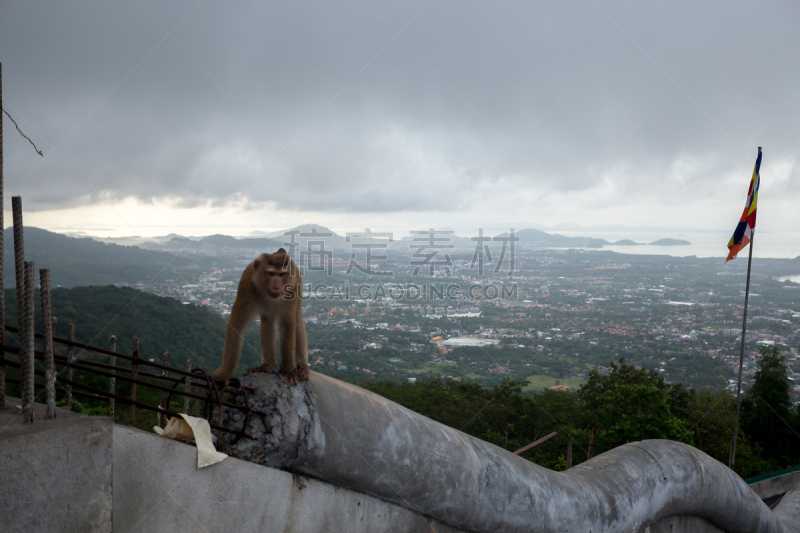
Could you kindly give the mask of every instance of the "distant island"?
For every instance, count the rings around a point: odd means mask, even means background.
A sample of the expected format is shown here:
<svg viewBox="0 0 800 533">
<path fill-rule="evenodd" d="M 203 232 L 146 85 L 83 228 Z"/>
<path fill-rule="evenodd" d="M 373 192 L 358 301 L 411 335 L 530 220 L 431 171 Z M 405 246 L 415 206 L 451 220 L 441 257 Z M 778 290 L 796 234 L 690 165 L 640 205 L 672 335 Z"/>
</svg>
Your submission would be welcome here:
<svg viewBox="0 0 800 533">
<path fill-rule="evenodd" d="M 692 244 L 688 241 L 679 239 L 665 238 L 664 239 L 660 239 L 656 241 L 649 243 L 649 245 L 664 246 L 671 246 L 688 245 Z"/>
<path fill-rule="evenodd" d="M 638 243 L 632 240 L 628 239 L 623 239 L 616 242 L 612 243 L 613 245 L 628 246 L 633 246 L 642 245 L 645 243 Z M 667 240 L 669 239 L 664 239 Z"/>
</svg>

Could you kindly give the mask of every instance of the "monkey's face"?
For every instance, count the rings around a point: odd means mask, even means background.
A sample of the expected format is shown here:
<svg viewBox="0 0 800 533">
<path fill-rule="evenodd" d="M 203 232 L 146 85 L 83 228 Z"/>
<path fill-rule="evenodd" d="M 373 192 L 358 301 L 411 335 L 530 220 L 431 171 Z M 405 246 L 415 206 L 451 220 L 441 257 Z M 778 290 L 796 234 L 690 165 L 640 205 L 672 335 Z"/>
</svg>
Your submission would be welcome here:
<svg viewBox="0 0 800 533">
<path fill-rule="evenodd" d="M 286 270 L 280 270 L 269 268 L 265 271 L 266 277 L 266 290 L 269 295 L 274 298 L 278 298 L 282 296 L 284 287 L 289 278 L 289 272 Z"/>
</svg>

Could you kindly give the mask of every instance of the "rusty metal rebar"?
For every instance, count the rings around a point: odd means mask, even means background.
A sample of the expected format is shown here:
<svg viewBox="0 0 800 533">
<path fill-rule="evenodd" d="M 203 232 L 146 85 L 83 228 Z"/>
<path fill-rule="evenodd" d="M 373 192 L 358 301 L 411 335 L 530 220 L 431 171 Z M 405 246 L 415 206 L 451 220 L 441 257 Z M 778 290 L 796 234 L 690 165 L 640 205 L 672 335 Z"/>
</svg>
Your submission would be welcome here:
<svg viewBox="0 0 800 533">
<path fill-rule="evenodd" d="M 84 351 L 113 356 L 123 360 L 132 361 L 133 357 L 124 353 L 114 352 L 108 349 L 65 338 L 54 337 L 54 342 L 79 349 L 79 352 Z M 166 369 L 170 372 L 183 376 L 188 375 L 185 371 L 172 367 L 166 367 L 158 363 L 144 359 L 140 359 L 135 362 L 143 365 L 162 370 Z M 6 330 L 14 333 L 18 333 L 18 328 L 6 324 Z M 41 333 L 35 333 L 36 338 L 41 338 Z M 178 378 L 170 378 L 180 382 L 182 380 Z M 195 374 L 191 377 L 197 377 Z M 155 376 L 160 377 L 160 374 Z M 122 367 L 120 371 L 124 370 Z"/>
<path fill-rule="evenodd" d="M 219 400 L 219 391 L 214 388 L 213 382 L 211 382 L 209 396 L 203 397 L 196 394 L 190 395 L 197 400 L 205 400 L 207 404 L 212 403 L 239 410 L 245 415 L 241 429 L 220 426 L 210 421 L 211 428 L 233 434 L 238 438 L 245 437 L 250 439 L 254 438 L 245 431 L 250 413 L 266 417 L 267 412 L 250 408 L 246 392 L 248 388 L 238 383 L 239 393 L 244 395 L 245 406 Z M 110 394 L 105 390 L 75 381 L 59 378 L 59 382 L 65 385 L 73 385 L 79 388 L 72 393 L 96 400 L 107 400 Z M 135 401 L 115 393 L 114 398 L 116 402 L 125 405 L 133 404 L 137 406 L 157 413 L 162 411 L 171 416 L 177 416 L 177 413 L 169 409 L 162 409 L 140 401 Z M 74 363 L 74 369 L 110 378 L 111 373 L 96 369 L 89 365 L 98 364 L 93 362 L 84 360 L 79 360 Z M 137 380 L 140 385 L 159 390 L 166 390 L 160 385 L 141 380 Z M 5 350 L 10 353 L 17 354 L 21 351 L 18 346 L 4 345 Z M 202 369 L 196 368 L 192 371 L 196 378 L 202 375 L 212 381 Z M 56 364 L 67 365 L 67 357 L 55 355 Z M 6 365 L 12 368 L 20 368 L 20 362 L 9 360 Z M 44 360 L 44 354 L 40 351 L 34 351 L 36 360 Z M 9 377 L 8 382 L 14 384 L 21 384 L 20 380 Z M 174 392 L 176 387 L 183 381 L 179 380 L 172 388 L 165 388 L 169 392 Z M 44 370 L 35 369 L 35 375 L 44 377 Z M 133 382 L 131 378 L 124 376 L 117 376 L 129 382 Z M 67 390 L 63 387 L 56 387 L 56 390 Z M 217 397 L 217 401 L 212 400 L 212 395 Z M 207 418 L 211 418 L 210 412 Z"/>
<path fill-rule="evenodd" d="M 0 63 L 0 345 L 5 345 L 5 309 L 4 286 L 4 177 L 3 139 L 2 100 L 2 63 Z M 5 352 L 0 349 L 0 408 L 5 407 Z"/>
<path fill-rule="evenodd" d="M 189 413 L 190 402 L 190 398 L 187 394 L 192 394 L 192 390 L 191 377 L 185 377 L 184 388 L 185 395 L 184 396 L 184 407 L 183 412 L 187 414 Z M 186 363 L 186 371 L 191 373 L 191 359 L 188 359 Z"/>
<path fill-rule="evenodd" d="M 200 417 L 200 402 L 196 397 L 194 400 L 194 416 L 198 418 Z M 198 389 L 202 387 L 196 386 L 197 390 Z M 192 373 L 195 374 L 195 372 L 193 369 Z"/>
<path fill-rule="evenodd" d="M 160 408 L 165 410 L 168 409 L 168 392 L 162 389 L 160 405 Z M 158 424 L 161 429 L 165 428 L 167 422 L 165 414 L 159 412 L 158 417 Z M 169 362 L 169 352 L 164 352 L 162 362 L 163 366 L 167 366 Z M 162 387 L 167 387 L 169 382 L 165 379 L 162 382 Z M 166 369 L 162 371 L 162 376 L 165 378 L 167 377 L 167 371 Z"/>
<path fill-rule="evenodd" d="M 55 402 L 56 404 L 55 391 L 55 371 L 53 345 L 53 321 L 52 314 L 50 274 L 49 269 L 40 269 L 40 290 L 42 321 L 43 349 L 45 357 L 45 383 L 46 407 L 45 420 L 56 418 Z"/>
<path fill-rule="evenodd" d="M 111 396 L 109 398 L 109 415 L 113 421 L 115 414 L 115 400 L 113 396 L 116 393 L 115 388 L 116 378 L 112 376 L 109 380 L 109 392 Z M 115 352 L 116 348 L 116 344 L 117 340 L 115 335 L 111 335 L 110 340 L 110 350 Z M 110 366 L 115 368 L 116 364 L 116 356 L 110 356 Z M 116 373 L 115 369 L 111 372 Z"/>
<path fill-rule="evenodd" d="M 160 391 L 165 391 L 169 395 L 175 392 L 178 385 L 184 382 L 180 379 L 171 386 L 165 387 L 159 384 L 140 379 L 142 375 L 157 378 L 162 377 L 142 372 L 138 372 L 139 378 L 130 377 L 102 370 L 99 368 L 110 368 L 110 365 L 86 360 L 77 359 L 73 364 L 74 370 L 87 372 L 100 376 L 109 377 L 114 377 L 129 383 L 133 383 Z M 6 352 L 15 354 L 19 353 L 19 347 L 15 346 L 5 345 Z M 66 365 L 67 361 L 65 357 L 55 356 L 54 359 L 56 364 Z M 190 397 L 196 399 L 205 401 L 208 397 L 193 392 Z M 241 407 L 234 403 L 222 401 L 222 405 L 234 408 Z M 45 360 L 43 352 L 35 351 L 35 359 Z M 7 361 L 7 365 L 13 368 L 19 368 L 19 364 L 12 361 Z M 259 411 L 248 407 L 247 410 L 258 414 L 265 415 L 265 413 Z M 116 367 L 116 371 L 122 371 L 122 368 Z M 60 380 L 67 384 L 65 379 Z"/>
<path fill-rule="evenodd" d="M 568 469 L 572 468 L 573 464 L 573 437 L 569 435 L 567 444 L 566 467 Z"/>
<path fill-rule="evenodd" d="M 68 344 L 67 353 L 67 370 L 66 377 L 71 383 L 73 376 L 73 372 L 72 365 L 75 361 L 73 347 Z M 71 411 L 72 401 L 72 388 L 70 384 L 66 385 L 65 400 L 65 408 Z M 69 323 L 68 326 L 68 340 L 74 342 L 75 334 L 75 327 L 73 323 Z"/>
<path fill-rule="evenodd" d="M 132 372 L 131 373 L 134 379 L 138 379 L 138 364 L 136 361 L 139 356 L 139 341 L 138 337 L 133 337 L 132 344 L 132 353 L 133 361 L 131 365 Z M 133 426 L 135 425 L 136 405 L 135 406 L 136 398 L 136 383 L 132 383 L 131 386 L 130 397 L 131 401 L 130 408 L 130 414 L 129 425 Z"/>
<path fill-rule="evenodd" d="M 107 391 L 78 382 L 71 382 L 77 387 L 91 391 L 90 393 L 86 393 L 79 390 L 74 390 L 75 394 L 82 395 L 95 399 L 105 399 L 109 396 Z M 210 423 L 211 428 L 220 431 L 226 432 L 237 436 L 253 439 L 253 436 L 240 429 L 239 430 Z M 139 407 L 159 413 L 160 407 L 155 407 L 139 400 L 134 403 Z M 116 400 L 120 403 L 130 403 L 133 401 L 120 395 L 115 395 Z M 179 414 L 170 410 L 165 410 L 167 415 L 177 416 Z M 19 380 L 9 378 L 9 383 L 19 383 Z M 16 362 L 10 361 L 8 366 L 16 367 Z M 43 376 L 44 372 L 41 370 L 36 370 L 36 374 Z M 66 382 L 65 380 L 60 380 Z"/>
<path fill-rule="evenodd" d="M 544 443 L 558 435 L 558 432 L 553 432 L 529 444 L 528 445 L 513 452 L 516 455 L 521 455 L 526 452 Z"/>
<path fill-rule="evenodd" d="M 598 426 L 596 422 L 592 422 L 590 425 L 590 429 L 589 442 L 587 452 L 587 460 L 593 458 L 595 454 L 596 448 L 596 440 L 597 428 Z"/>
<path fill-rule="evenodd" d="M 24 330 L 20 338 L 22 349 L 21 356 L 25 363 L 21 373 L 23 382 L 22 395 L 22 410 L 25 423 L 34 423 L 34 412 L 33 407 L 35 396 L 34 368 L 35 370 L 34 353 L 35 348 L 34 341 L 34 310 L 35 266 L 33 261 L 24 261 Z"/>
<path fill-rule="evenodd" d="M 22 335 L 25 329 L 24 325 L 25 313 L 25 300 L 24 296 L 25 288 L 24 242 L 23 237 L 22 212 L 22 206 L 21 197 L 12 197 L 13 223 L 15 261 L 15 281 L 16 291 L 18 326 L 18 340 L 20 347 L 24 347 L 22 340 Z M 24 350 L 21 350 L 20 355 L 21 388 L 20 395 L 24 406 L 24 400 L 27 396 L 27 392 L 25 388 L 27 385 L 27 366 L 29 361 L 24 356 Z"/>
</svg>

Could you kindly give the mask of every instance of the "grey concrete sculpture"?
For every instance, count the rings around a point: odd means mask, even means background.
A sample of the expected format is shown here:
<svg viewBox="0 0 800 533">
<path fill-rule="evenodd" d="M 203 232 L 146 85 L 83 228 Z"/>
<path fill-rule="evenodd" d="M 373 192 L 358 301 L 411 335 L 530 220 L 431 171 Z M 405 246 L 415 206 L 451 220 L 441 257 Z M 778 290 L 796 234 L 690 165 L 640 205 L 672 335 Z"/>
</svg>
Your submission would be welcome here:
<svg viewBox="0 0 800 533">
<path fill-rule="evenodd" d="M 291 388 L 274 375 L 256 374 L 244 378 L 243 383 L 256 390 L 249 397 L 250 406 L 268 413 L 265 417 L 252 415 L 247 430 L 256 440 L 223 438 L 223 451 L 237 457 L 269 466 L 287 468 L 393 502 L 469 532 L 496 532 L 644 531 L 647 527 L 669 517 L 697 517 L 729 533 L 761 532 L 800 532 L 800 489 L 791 490 L 773 513 L 736 473 L 694 447 L 664 439 L 625 444 L 562 473 L 548 470 L 490 444 L 433 421 L 353 385 L 313 373 L 309 382 Z M 225 410 L 225 425 L 240 428 L 243 418 L 237 411 Z"/>
</svg>

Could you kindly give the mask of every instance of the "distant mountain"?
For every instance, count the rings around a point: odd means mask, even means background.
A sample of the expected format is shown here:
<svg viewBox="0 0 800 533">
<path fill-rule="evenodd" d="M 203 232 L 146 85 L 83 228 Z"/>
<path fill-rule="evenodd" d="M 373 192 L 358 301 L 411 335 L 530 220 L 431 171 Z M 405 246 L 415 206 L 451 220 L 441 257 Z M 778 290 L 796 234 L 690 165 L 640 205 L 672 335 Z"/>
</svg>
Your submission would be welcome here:
<svg viewBox="0 0 800 533">
<path fill-rule="evenodd" d="M 631 246 L 642 245 L 645 243 L 638 243 L 632 240 L 628 239 L 623 239 L 613 243 L 614 245 L 625 246 Z"/>
<path fill-rule="evenodd" d="M 688 245 L 692 245 L 689 241 L 677 239 L 667 238 L 663 238 L 665 239 L 660 239 L 656 241 L 649 243 L 649 245 L 664 246 L 673 246 Z"/>
<path fill-rule="evenodd" d="M 282 240 L 286 237 L 286 233 L 293 231 L 299 231 L 303 233 L 309 233 L 315 230 L 320 233 L 329 233 L 336 234 L 333 230 L 321 225 L 311 223 L 313 224 L 304 224 L 288 229 L 280 230 L 268 233 L 258 232 L 263 234 L 264 237 L 276 240 Z"/>
<path fill-rule="evenodd" d="M 579 231 L 594 232 L 647 232 L 664 233 L 668 232 L 675 233 L 700 233 L 717 232 L 721 230 L 698 228 L 668 227 L 660 226 L 632 226 L 620 224 L 598 225 L 583 225 L 572 222 L 565 222 L 549 226 L 534 224 L 531 226 L 546 231 L 566 231 L 575 232 Z"/>
<path fill-rule="evenodd" d="M 552 234 L 536 229 L 528 228 L 514 232 L 515 237 L 519 239 L 515 246 L 530 248 L 601 248 L 605 245 L 610 245 L 609 240 L 587 237 L 569 237 L 557 234 Z M 477 242 L 471 239 L 475 237 L 463 237 L 455 235 L 437 235 L 437 238 L 447 237 L 448 241 L 441 241 L 441 244 L 453 245 L 455 249 L 475 249 Z M 395 240 L 394 249 L 407 249 L 417 242 L 424 244 L 425 235 L 403 236 L 400 240 Z M 501 248 L 502 242 L 498 240 L 492 240 L 483 243 L 493 248 Z M 508 237 L 509 233 L 505 232 L 493 237 L 499 239 Z M 484 236 L 490 238 L 491 236 Z"/>
<path fill-rule="evenodd" d="M 169 245 L 176 246 L 196 246 L 197 241 L 191 239 L 186 237 L 176 236 L 167 241 Z"/>
<path fill-rule="evenodd" d="M 515 232 L 515 236 L 520 239 L 519 243 L 525 245 L 532 247 L 580 248 L 601 248 L 605 245 L 609 245 L 611 243 L 604 239 L 585 237 L 569 237 L 557 234 L 552 234 L 536 229 L 531 228 L 520 230 Z M 500 235 L 503 237 L 510 235 L 507 232 Z"/>
<path fill-rule="evenodd" d="M 321 249 L 318 243 L 324 242 L 324 250 L 351 250 L 351 244 L 346 241 L 346 237 L 339 235 L 335 232 L 327 227 L 315 224 L 305 224 L 280 232 L 280 236 L 273 238 L 281 243 L 280 245 L 289 251 L 289 243 L 293 242 L 299 245 L 295 252 Z"/>
<path fill-rule="evenodd" d="M 125 282 L 130 283 L 145 282 L 159 276 L 167 276 L 174 270 L 196 268 L 196 258 L 177 256 L 167 253 L 147 250 L 134 246 L 122 246 L 115 244 L 109 244 L 88 238 L 74 238 L 34 227 L 26 226 L 24 230 L 25 260 L 34 260 L 36 269 L 50 268 L 52 285 L 68 287 L 80 285 L 93 285 Z M 5 229 L 5 287 L 15 286 L 13 227 Z"/>
<path fill-rule="evenodd" d="M 220 234 L 216 234 L 203 238 L 196 242 L 196 246 L 223 248 L 233 248 L 260 249 L 267 253 L 271 253 L 282 247 L 282 243 L 274 239 L 260 238 L 237 238 Z"/>
</svg>

